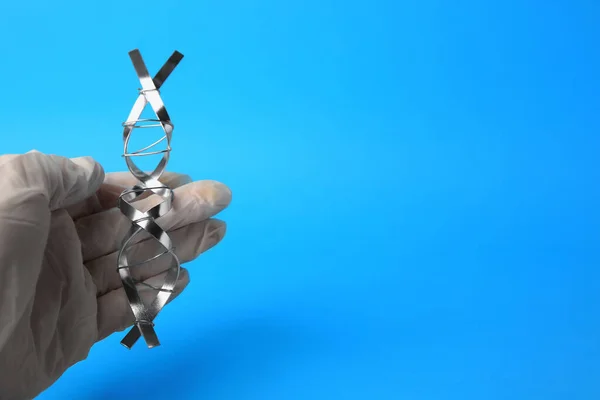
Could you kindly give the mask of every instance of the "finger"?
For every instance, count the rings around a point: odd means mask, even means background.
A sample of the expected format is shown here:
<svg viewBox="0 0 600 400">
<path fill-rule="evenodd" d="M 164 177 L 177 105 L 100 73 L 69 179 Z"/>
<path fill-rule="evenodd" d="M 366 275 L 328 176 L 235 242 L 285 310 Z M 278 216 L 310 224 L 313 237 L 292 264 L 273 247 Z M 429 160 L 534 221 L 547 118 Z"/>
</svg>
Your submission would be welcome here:
<svg viewBox="0 0 600 400">
<path fill-rule="evenodd" d="M 182 264 L 194 260 L 202 253 L 213 247 L 223 239 L 226 229 L 226 224 L 222 221 L 213 219 L 203 221 L 185 226 L 169 233 L 175 248 L 175 253 Z M 117 268 L 118 251 L 88 262 L 86 266 L 97 289 L 97 297 L 111 291 L 120 288 L 122 284 Z M 136 281 L 142 281 L 157 275 L 167 270 L 170 266 L 171 258 L 165 255 L 139 266 L 132 267 L 130 270 L 133 277 Z M 165 250 L 154 240 L 147 239 L 135 245 L 130 250 L 130 264 L 149 259 Z"/>
<path fill-rule="evenodd" d="M 0 165 L 7 163 L 20 156 L 22 154 L 5 154 L 1 156 L 0 157 Z"/>
<path fill-rule="evenodd" d="M 103 210 L 109 209 L 117 206 L 117 202 L 119 197 L 123 191 L 139 183 L 135 177 L 130 172 L 117 172 L 107 174 L 105 180 L 98 193 L 100 203 Z M 178 173 L 166 172 L 160 177 L 160 182 L 172 189 L 177 188 L 192 182 L 191 176 Z M 148 195 L 139 197 L 137 200 L 138 201 L 148 196 L 151 193 L 147 191 Z"/>
<path fill-rule="evenodd" d="M 52 211 L 61 208 L 67 207 L 85 199 L 97 191 L 104 179 L 104 172 L 100 164 L 89 157 L 85 157 L 70 159 L 63 157 L 35 152 L 31 152 L 15 157 L 8 157 L 8 161 L 0 164 L 0 175 L 3 179 L 4 190 L 0 193 L 0 202 L 4 205 L 22 208 L 37 208 L 41 206 Z"/>
<path fill-rule="evenodd" d="M 97 316 L 98 326 L 98 340 L 101 340 L 113 333 L 122 331 L 134 324 L 134 318 L 127 297 L 123 288 L 109 292 L 98 298 L 98 312 Z M 179 278 L 167 304 L 177 297 L 185 288 L 189 283 L 189 272 L 183 267 L 180 272 Z M 157 291 L 145 285 L 139 284 L 137 286 L 141 298 L 144 304 L 149 304 L 156 295 Z M 145 283 L 155 287 L 160 287 L 165 278 L 166 272 L 146 280 Z"/>
<path fill-rule="evenodd" d="M 128 171 L 116 172 L 106 174 L 104 182 L 106 184 L 127 188 L 131 187 L 140 182 Z M 192 181 L 189 175 L 178 173 L 165 171 L 159 180 L 163 183 L 172 188 L 181 186 L 188 183 L 192 182 Z"/>
<path fill-rule="evenodd" d="M 223 184 L 213 181 L 197 181 L 175 189 L 172 209 L 165 215 L 156 221 L 164 231 L 171 231 L 193 223 L 202 221 L 215 215 L 226 207 L 231 199 L 231 191 Z M 102 212 L 87 216 L 76 221 L 76 225 L 82 244 L 82 250 L 84 263 L 118 250 L 121 241 L 131 225 L 131 221 L 121 214 L 120 210 L 113 208 Z M 144 210 L 157 203 L 157 195 L 135 203 L 137 208 Z M 143 239 L 143 235 L 138 235 L 132 242 L 132 244 Z"/>
<path fill-rule="evenodd" d="M 68 208 L 68 212 L 74 220 L 79 218 L 106 210 L 117 206 L 117 201 L 122 192 L 138 183 L 133 175 L 128 172 L 118 172 L 114 173 L 106 173 L 104 181 L 96 193 L 85 200 Z M 187 175 L 183 174 L 165 172 L 161 177 L 160 181 L 172 189 L 191 182 L 191 178 Z"/>
<path fill-rule="evenodd" d="M 9 162 L 14 159 L 18 157 L 22 156 L 22 154 L 5 154 L 0 156 L 0 165 Z M 34 149 L 28 152 L 29 153 L 38 153 L 40 152 Z"/>
</svg>

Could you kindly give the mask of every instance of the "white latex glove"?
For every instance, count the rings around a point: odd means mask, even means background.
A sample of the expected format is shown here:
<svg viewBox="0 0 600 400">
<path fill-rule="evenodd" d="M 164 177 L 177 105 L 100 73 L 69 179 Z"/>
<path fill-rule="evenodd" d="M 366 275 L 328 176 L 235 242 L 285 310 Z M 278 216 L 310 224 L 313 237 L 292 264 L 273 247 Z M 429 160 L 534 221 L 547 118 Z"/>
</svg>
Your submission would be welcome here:
<svg viewBox="0 0 600 400">
<path fill-rule="evenodd" d="M 25 154 L 0 156 L 0 400 L 31 399 L 48 387 L 75 363 L 86 358 L 92 345 L 114 332 L 123 330 L 133 324 L 133 316 L 116 269 L 118 245 L 131 223 L 115 207 L 120 192 L 135 182 L 129 173 L 104 174 L 102 167 L 90 158 L 71 159 L 34 152 Z M 173 209 L 157 221 L 170 235 L 181 263 L 190 261 L 219 242 L 225 234 L 225 224 L 211 217 L 226 207 L 232 198 L 228 187 L 213 181 L 192 182 L 184 175 L 164 173 L 162 182 L 176 188 Z M 131 270 L 135 278 L 159 287 L 162 280 L 161 274 L 168 268 L 168 258 L 162 257 L 145 266 Z M 141 260 L 155 254 L 157 248 L 154 242 L 144 239 L 136 245 L 131 259 Z M 188 272 L 183 268 L 173 298 L 189 283 Z M 144 210 L 157 202 L 150 197 L 136 202 L 136 207 Z"/>
</svg>

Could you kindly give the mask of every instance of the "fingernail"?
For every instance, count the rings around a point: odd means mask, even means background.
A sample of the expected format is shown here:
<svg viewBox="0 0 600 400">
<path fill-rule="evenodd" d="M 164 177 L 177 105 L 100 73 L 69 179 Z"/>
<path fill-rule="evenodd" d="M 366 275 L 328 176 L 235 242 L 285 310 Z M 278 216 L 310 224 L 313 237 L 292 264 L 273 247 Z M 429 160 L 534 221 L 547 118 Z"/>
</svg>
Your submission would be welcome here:
<svg viewBox="0 0 600 400">
<path fill-rule="evenodd" d="M 188 175 L 183 175 L 181 176 L 180 176 L 177 183 L 176 182 L 176 186 L 183 186 L 183 185 L 191 183 L 193 181 L 191 177 Z"/>
<path fill-rule="evenodd" d="M 72 157 L 71 161 L 76 164 L 80 167 L 85 170 L 89 177 L 88 180 L 91 182 L 96 182 L 100 180 L 99 185 L 104 178 L 104 171 L 101 165 L 93 158 L 89 156 L 73 158 Z"/>
<path fill-rule="evenodd" d="M 219 182 L 214 181 L 212 182 L 213 188 L 213 197 L 211 203 L 218 207 L 227 207 L 230 203 L 232 198 L 232 194 L 230 189 L 225 185 Z"/>
<path fill-rule="evenodd" d="M 185 268 L 182 267 L 177 281 L 174 289 L 175 293 L 175 295 L 179 294 L 190 282 L 190 278 L 189 271 Z"/>
<path fill-rule="evenodd" d="M 224 222 L 220 221 L 219 222 L 209 233 L 209 237 L 216 242 L 219 242 L 224 237 L 226 230 L 226 225 Z"/>
<path fill-rule="evenodd" d="M 128 188 L 122 185 L 109 184 L 105 184 L 103 190 L 104 190 L 109 193 L 115 195 L 119 195 Z"/>
<path fill-rule="evenodd" d="M 210 220 L 210 221 L 206 229 L 206 233 L 202 241 L 200 252 L 210 249 L 220 242 L 224 236 L 226 231 L 226 225 L 223 221 L 217 220 Z"/>
<path fill-rule="evenodd" d="M 192 181 L 191 177 L 187 175 L 176 174 L 172 174 L 166 175 L 165 173 L 165 177 L 161 179 L 161 182 L 170 187 L 170 188 L 174 188 L 182 186 L 192 182 Z"/>
</svg>

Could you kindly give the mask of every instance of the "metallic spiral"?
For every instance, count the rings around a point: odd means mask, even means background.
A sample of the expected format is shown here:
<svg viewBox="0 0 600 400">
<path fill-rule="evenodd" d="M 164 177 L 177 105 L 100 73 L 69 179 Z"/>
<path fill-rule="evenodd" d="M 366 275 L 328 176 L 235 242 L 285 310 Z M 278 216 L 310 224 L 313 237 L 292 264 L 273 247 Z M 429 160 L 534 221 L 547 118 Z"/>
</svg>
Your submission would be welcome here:
<svg viewBox="0 0 600 400">
<path fill-rule="evenodd" d="M 123 239 L 118 254 L 118 271 L 136 322 L 120 343 L 130 349 L 142 335 L 148 347 L 152 348 L 161 345 L 155 332 L 153 320 L 168 301 L 174 289 L 180 273 L 180 262 L 175 254 L 171 240 L 167 233 L 154 221 L 166 214 L 171 208 L 174 195 L 171 189 L 159 181 L 169 159 L 171 149 L 170 145 L 173 128 L 171 121 L 160 95 L 159 89 L 184 56 L 176 50 L 153 79 L 150 76 L 139 51 L 134 49 L 129 54 L 141 84 L 139 95 L 123 127 L 124 151 L 123 155 L 129 170 L 140 183 L 121 193 L 118 203 L 118 208 L 133 223 Z M 136 286 L 140 284 L 131 275 L 131 268 L 138 268 L 160 257 L 170 257 L 170 265 L 166 273 L 165 279 L 161 287 L 150 287 L 157 290 L 149 306 L 143 302 Z M 132 263 L 127 259 L 136 238 L 141 232 L 146 232 L 161 245 L 164 250 L 148 259 L 140 262 Z M 165 134 L 161 139 L 137 151 L 129 151 L 130 138 L 135 129 L 161 127 Z M 135 157 L 162 154 L 162 159 L 153 171 L 148 174 L 142 171 L 133 161 Z M 134 201 L 143 194 L 154 194 L 163 199 L 160 203 L 146 211 L 136 209 Z M 151 105 L 157 119 L 141 119 L 140 117 L 147 104 Z M 151 150 L 165 139 L 167 143 L 166 150 L 153 151 Z"/>
</svg>

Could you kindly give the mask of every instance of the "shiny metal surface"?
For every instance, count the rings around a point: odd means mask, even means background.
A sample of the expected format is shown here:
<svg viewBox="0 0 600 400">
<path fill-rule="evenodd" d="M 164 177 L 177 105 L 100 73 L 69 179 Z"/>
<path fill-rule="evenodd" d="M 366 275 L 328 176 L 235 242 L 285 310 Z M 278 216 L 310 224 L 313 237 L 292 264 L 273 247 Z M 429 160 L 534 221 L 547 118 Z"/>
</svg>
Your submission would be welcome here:
<svg viewBox="0 0 600 400">
<path fill-rule="evenodd" d="M 173 128 L 169 115 L 158 91 L 184 56 L 176 50 L 155 76 L 151 78 L 139 51 L 134 49 L 129 54 L 142 87 L 126 122 L 123 123 L 124 157 L 129 171 L 135 176 L 139 183 L 121 193 L 117 207 L 133 223 L 123 239 L 118 255 L 118 270 L 135 319 L 134 325 L 120 343 L 130 349 L 142 335 L 149 348 L 161 345 L 154 329 L 154 320 L 169 299 L 178 279 L 180 270 L 180 262 L 174 253 L 171 240 L 167 233 L 156 223 L 156 219 L 166 214 L 171 208 L 174 194 L 170 188 L 160 182 L 160 178 L 168 162 L 171 149 L 170 145 Z M 131 268 L 142 268 L 147 263 L 160 257 L 170 257 L 170 264 L 163 283 L 160 288 L 152 287 L 156 292 L 150 304 L 144 304 L 137 288 L 141 285 L 149 285 L 138 282 L 131 276 Z M 165 249 L 147 260 L 130 262 L 128 256 L 135 237 L 145 231 Z M 164 132 L 164 137 L 141 149 L 134 151 L 129 151 L 129 142 L 134 131 L 139 128 L 151 128 L 160 127 Z M 153 171 L 148 174 L 142 171 L 134 162 L 135 157 L 146 156 L 163 153 L 162 158 Z M 146 211 L 137 210 L 134 201 L 148 191 L 163 199 L 160 203 Z M 139 119 L 148 103 L 156 115 L 157 119 Z M 166 140 L 166 150 L 152 151 L 152 148 Z"/>
</svg>

